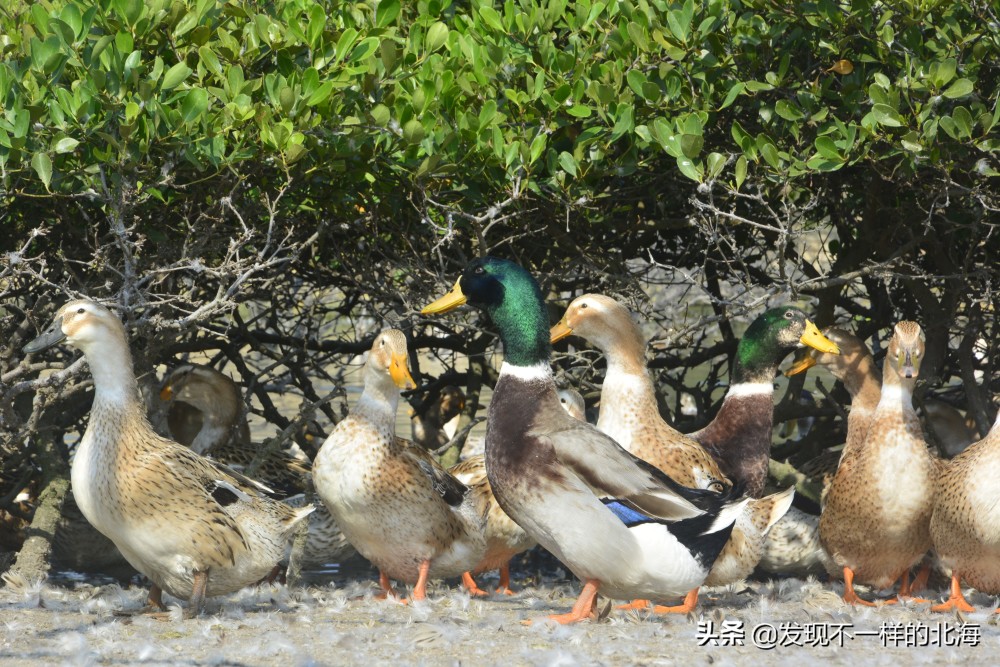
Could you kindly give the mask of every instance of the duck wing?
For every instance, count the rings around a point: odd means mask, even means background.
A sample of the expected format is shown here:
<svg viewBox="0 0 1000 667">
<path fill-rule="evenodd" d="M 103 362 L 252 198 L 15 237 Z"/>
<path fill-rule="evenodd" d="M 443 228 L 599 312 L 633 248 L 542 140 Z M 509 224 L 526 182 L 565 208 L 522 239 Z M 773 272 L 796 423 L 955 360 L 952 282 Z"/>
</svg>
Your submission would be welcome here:
<svg viewBox="0 0 1000 667">
<path fill-rule="evenodd" d="M 560 420 L 560 428 L 539 437 L 551 445 L 560 464 L 583 481 L 600 497 L 613 499 L 649 517 L 669 521 L 694 518 L 717 510 L 726 498 L 733 498 L 731 489 L 724 494 L 706 489 L 695 489 L 682 486 L 660 470 L 623 449 L 609 436 L 590 425 L 567 416 L 566 420 Z"/>
<path fill-rule="evenodd" d="M 399 443 L 403 445 L 402 454 L 417 466 L 435 490 L 447 504 L 453 507 L 459 508 L 469 491 L 469 487 L 460 481 L 434 459 L 427 450 L 402 439 L 398 439 Z"/>
</svg>

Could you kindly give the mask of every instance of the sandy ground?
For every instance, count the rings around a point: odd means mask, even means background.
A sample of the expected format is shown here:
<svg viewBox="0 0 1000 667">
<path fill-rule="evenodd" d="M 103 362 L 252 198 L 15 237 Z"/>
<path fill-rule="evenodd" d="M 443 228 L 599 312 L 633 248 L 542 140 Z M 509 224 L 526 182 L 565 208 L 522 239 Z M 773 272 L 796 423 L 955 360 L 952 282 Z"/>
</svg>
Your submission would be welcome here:
<svg viewBox="0 0 1000 667">
<path fill-rule="evenodd" d="M 203 617 L 181 621 L 179 607 L 174 607 L 174 619 L 160 620 L 142 615 L 123 617 L 113 612 L 140 609 L 147 589 L 77 582 L 34 584 L 14 582 L 0 591 L 0 665 L 400 665 L 677 665 L 736 664 L 775 665 L 828 664 L 992 663 L 1000 646 L 1000 628 L 990 620 L 997 601 L 981 594 L 969 597 L 978 610 L 963 619 L 953 614 L 933 614 L 920 605 L 888 605 L 870 609 L 845 607 L 839 600 L 840 585 L 798 580 L 749 584 L 710 591 L 696 614 L 655 616 L 650 613 L 612 610 L 604 619 L 562 628 L 544 620 L 546 614 L 568 611 L 579 588 L 575 583 L 529 582 L 517 595 L 472 599 L 458 588 L 437 582 L 431 586 L 429 600 L 411 605 L 373 599 L 374 582 L 355 579 L 314 583 L 298 587 L 266 586 L 211 600 Z"/>
</svg>

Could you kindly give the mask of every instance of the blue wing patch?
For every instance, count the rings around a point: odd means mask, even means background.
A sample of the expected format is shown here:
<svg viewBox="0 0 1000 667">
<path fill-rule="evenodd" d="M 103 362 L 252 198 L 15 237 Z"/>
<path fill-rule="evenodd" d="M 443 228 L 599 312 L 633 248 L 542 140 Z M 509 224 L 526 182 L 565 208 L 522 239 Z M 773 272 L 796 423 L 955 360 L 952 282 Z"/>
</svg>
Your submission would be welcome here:
<svg viewBox="0 0 1000 667">
<path fill-rule="evenodd" d="M 647 523 L 656 522 L 655 519 L 624 505 L 619 501 L 607 498 L 602 500 L 606 507 L 610 510 L 624 523 L 626 527 L 632 527 Z"/>
</svg>

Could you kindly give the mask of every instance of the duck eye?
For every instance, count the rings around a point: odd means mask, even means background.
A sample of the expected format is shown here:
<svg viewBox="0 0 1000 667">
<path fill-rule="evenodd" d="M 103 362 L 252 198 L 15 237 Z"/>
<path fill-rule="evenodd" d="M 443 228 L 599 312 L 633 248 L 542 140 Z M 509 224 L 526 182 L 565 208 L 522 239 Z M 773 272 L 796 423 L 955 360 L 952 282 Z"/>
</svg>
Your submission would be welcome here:
<svg viewBox="0 0 1000 667">
<path fill-rule="evenodd" d="M 580 308 L 583 309 L 585 309 L 589 307 L 589 304 L 586 302 L 584 302 L 580 304 Z"/>
<path fill-rule="evenodd" d="M 85 308 L 81 307 L 77 310 L 78 315 L 79 314 L 83 314 L 85 312 Z"/>
<path fill-rule="evenodd" d="M 793 312 L 789 310 L 784 313 L 784 317 L 789 320 L 793 319 L 794 315 L 794 313 Z"/>
<path fill-rule="evenodd" d="M 481 275 L 485 273 L 485 269 L 481 266 L 476 266 L 473 271 L 473 274 L 477 275 Z"/>
</svg>

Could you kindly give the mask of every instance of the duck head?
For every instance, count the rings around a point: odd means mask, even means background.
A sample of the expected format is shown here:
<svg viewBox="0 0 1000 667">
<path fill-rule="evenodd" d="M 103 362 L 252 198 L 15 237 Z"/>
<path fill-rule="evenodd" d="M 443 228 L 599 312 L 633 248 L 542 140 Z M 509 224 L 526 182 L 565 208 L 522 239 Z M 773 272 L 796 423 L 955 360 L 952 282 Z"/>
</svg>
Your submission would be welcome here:
<svg viewBox="0 0 1000 667">
<path fill-rule="evenodd" d="M 373 343 L 367 363 L 367 366 L 380 376 L 388 375 L 396 386 L 401 389 L 411 389 L 417 387 L 408 370 L 408 359 L 407 342 L 404 333 L 396 329 L 386 329 L 379 334 Z"/>
<path fill-rule="evenodd" d="M 560 321 L 550 329 L 550 340 L 554 343 L 571 335 L 579 335 L 606 353 L 616 342 L 622 343 L 627 339 L 638 345 L 641 354 L 645 342 L 629 311 L 624 305 L 612 298 L 601 294 L 585 294 L 575 299 L 570 303 Z"/>
<path fill-rule="evenodd" d="M 797 353 L 792 366 L 785 373 L 786 377 L 802 373 L 817 365 L 827 367 L 834 376 L 841 380 L 853 369 L 857 368 L 863 359 L 872 357 L 864 343 L 856 336 L 842 329 L 829 327 L 821 331 L 824 336 L 839 348 L 840 352 L 837 354 L 811 347 L 804 347 Z"/>
<path fill-rule="evenodd" d="M 504 348 L 505 361 L 515 365 L 528 366 L 547 361 L 550 351 L 547 317 L 540 288 L 530 273 L 517 264 L 508 260 L 488 256 L 473 261 L 466 268 L 449 293 L 420 310 L 424 315 L 448 312 L 466 303 L 485 312 L 499 332 Z"/>
<path fill-rule="evenodd" d="M 919 370 L 925 347 L 920 326 L 914 321 L 901 321 L 895 325 L 893 336 L 890 340 L 884 364 L 884 376 L 887 381 L 891 375 L 903 380 L 914 382 L 919 374 Z"/>
<path fill-rule="evenodd" d="M 738 345 L 732 380 L 733 384 L 748 382 L 770 383 L 779 362 L 792 350 L 803 345 L 827 354 L 840 354 L 839 346 L 822 334 L 800 309 L 787 306 L 767 310 L 751 323 Z"/>
<path fill-rule="evenodd" d="M 47 330 L 23 347 L 25 353 L 36 353 L 50 348 L 64 341 L 86 353 L 110 339 L 125 345 L 125 332 L 120 320 L 107 308 L 86 298 L 69 302 L 59 309 Z"/>
</svg>

